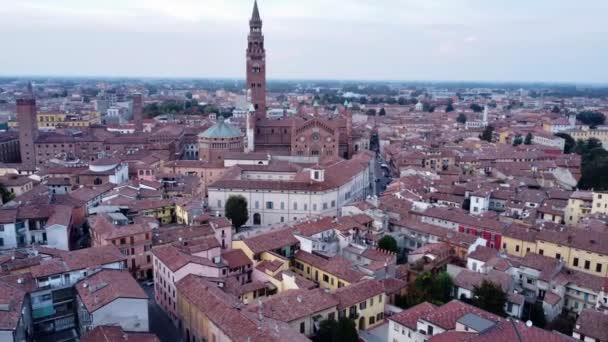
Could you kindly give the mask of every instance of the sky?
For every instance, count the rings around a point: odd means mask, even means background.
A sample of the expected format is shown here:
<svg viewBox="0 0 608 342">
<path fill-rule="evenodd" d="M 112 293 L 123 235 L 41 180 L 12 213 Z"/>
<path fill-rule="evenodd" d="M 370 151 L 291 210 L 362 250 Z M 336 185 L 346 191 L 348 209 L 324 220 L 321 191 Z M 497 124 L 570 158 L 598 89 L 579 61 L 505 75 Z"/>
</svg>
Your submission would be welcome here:
<svg viewBox="0 0 608 342">
<path fill-rule="evenodd" d="M 608 83 L 608 1 L 604 0 L 259 0 L 267 55 L 267 74 L 270 79 L 422 80 L 471 81 L 506 81 Z M 244 78 L 246 38 L 253 0 L 0 0 L 0 75 L 169 77 L 190 78 Z"/>
</svg>

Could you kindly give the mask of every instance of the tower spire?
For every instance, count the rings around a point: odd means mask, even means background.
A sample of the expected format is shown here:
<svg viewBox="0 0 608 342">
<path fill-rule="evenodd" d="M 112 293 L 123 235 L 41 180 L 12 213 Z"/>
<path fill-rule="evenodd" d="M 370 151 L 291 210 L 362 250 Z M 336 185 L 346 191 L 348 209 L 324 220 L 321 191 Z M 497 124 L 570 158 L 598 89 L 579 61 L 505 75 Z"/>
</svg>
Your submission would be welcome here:
<svg viewBox="0 0 608 342">
<path fill-rule="evenodd" d="M 254 21 L 254 20 L 259 21 L 261 20 L 258 8 L 257 1 L 258 0 L 254 0 L 254 5 L 253 9 L 252 16 L 251 20 Z"/>
</svg>

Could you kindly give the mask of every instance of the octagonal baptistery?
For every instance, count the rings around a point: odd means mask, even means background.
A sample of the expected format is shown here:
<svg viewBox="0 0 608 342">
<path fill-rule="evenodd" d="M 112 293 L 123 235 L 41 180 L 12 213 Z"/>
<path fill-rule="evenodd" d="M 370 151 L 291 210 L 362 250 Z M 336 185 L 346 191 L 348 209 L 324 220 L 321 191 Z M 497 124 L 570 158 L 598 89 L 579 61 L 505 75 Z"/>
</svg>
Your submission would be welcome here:
<svg viewBox="0 0 608 342">
<path fill-rule="evenodd" d="M 223 155 L 227 152 L 244 152 L 244 142 L 243 133 L 237 128 L 225 122 L 223 117 L 221 115 L 215 124 L 203 132 L 198 135 L 199 155 L 199 159 L 209 161 L 223 161 Z"/>
</svg>

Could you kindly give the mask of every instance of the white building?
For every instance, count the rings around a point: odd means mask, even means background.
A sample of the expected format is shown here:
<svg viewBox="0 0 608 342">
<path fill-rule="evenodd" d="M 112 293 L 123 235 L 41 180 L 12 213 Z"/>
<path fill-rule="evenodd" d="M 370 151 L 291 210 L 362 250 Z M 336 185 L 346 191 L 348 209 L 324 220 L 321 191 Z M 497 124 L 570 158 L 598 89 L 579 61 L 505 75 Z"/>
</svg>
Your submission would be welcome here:
<svg viewBox="0 0 608 342">
<path fill-rule="evenodd" d="M 350 160 L 341 160 L 328 165 L 305 168 L 290 163 L 271 163 L 267 165 L 238 165 L 227 171 L 222 178 L 208 187 L 210 209 L 220 215 L 224 215 L 224 207 L 230 196 L 241 195 L 248 201 L 249 218 L 248 225 L 270 225 L 295 221 L 312 216 L 340 216 L 340 208 L 344 205 L 367 197 L 371 192 L 373 156 L 367 153 L 359 153 Z"/>
<path fill-rule="evenodd" d="M 116 246 L 110 245 L 101 247 L 95 247 L 73 251 L 69 253 L 62 254 L 60 258 L 43 259 L 40 264 L 31 268 L 31 272 L 35 282 L 36 288 L 31 293 L 31 305 L 34 328 L 34 333 L 46 333 L 59 331 L 76 327 L 76 317 L 74 313 L 75 298 L 73 288 L 77 282 L 104 269 L 124 270 L 125 266 L 124 256 Z"/>
<path fill-rule="evenodd" d="M 82 335 L 98 326 L 107 325 L 119 326 L 126 331 L 145 332 L 149 330 L 148 309 L 148 296 L 127 270 L 103 270 L 78 282 L 75 286 L 77 297 L 77 309 L 80 334 Z"/>
<path fill-rule="evenodd" d="M 565 139 L 549 134 L 539 132 L 532 135 L 532 143 L 545 146 L 557 148 L 561 151 L 563 151 L 565 147 Z"/>
</svg>

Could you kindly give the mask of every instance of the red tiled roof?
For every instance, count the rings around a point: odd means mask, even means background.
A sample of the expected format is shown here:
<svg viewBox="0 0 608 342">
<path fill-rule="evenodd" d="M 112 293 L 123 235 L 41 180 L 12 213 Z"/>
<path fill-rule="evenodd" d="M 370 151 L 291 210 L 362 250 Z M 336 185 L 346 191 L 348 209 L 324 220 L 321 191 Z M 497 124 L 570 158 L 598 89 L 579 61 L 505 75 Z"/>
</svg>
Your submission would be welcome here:
<svg viewBox="0 0 608 342">
<path fill-rule="evenodd" d="M 157 246 L 153 247 L 152 251 L 155 257 L 157 258 L 164 264 L 173 272 L 175 272 L 190 263 L 209 266 L 218 267 L 218 265 L 214 264 L 212 261 L 206 258 L 194 256 L 189 254 L 182 251 L 177 247 L 172 245 L 165 245 L 163 246 Z"/>
<path fill-rule="evenodd" d="M 408 309 L 402 311 L 390 317 L 387 319 L 392 320 L 413 330 L 417 330 L 417 323 L 418 319 L 427 314 L 432 312 L 437 309 L 437 306 L 427 302 L 422 303 Z"/>
<path fill-rule="evenodd" d="M 107 246 L 94 247 L 73 251 L 64 254 L 59 258 L 55 258 L 41 261 L 40 265 L 32 267 L 31 271 L 33 276 L 37 278 L 61 273 L 109 264 L 125 260 L 125 258 L 117 247 L 113 245 L 105 245 Z"/>
<path fill-rule="evenodd" d="M 453 300 L 432 311 L 422 316 L 421 319 L 427 321 L 447 330 L 454 330 L 457 320 L 468 313 L 472 313 L 494 322 L 498 322 L 503 319 L 493 314 L 473 306 L 469 305 L 457 300 Z"/>
<path fill-rule="evenodd" d="M 247 256 L 241 249 L 231 249 L 233 250 L 226 251 L 222 253 L 222 257 L 227 264 L 229 268 L 237 268 L 253 264 L 252 262 Z"/>
<path fill-rule="evenodd" d="M 7 310 L 0 310 L 0 330 L 14 330 L 16 329 L 21 318 L 22 307 L 26 293 L 24 290 L 13 284 L 3 280 L 0 280 L 0 305 L 6 305 Z"/>
<path fill-rule="evenodd" d="M 608 341 L 608 315 L 602 312 L 597 311 L 591 308 L 587 308 L 582 311 L 577 319 L 574 331 L 582 335 L 601 341 Z"/>
<path fill-rule="evenodd" d="M 208 318 L 210 322 L 225 334 L 231 340 L 240 342 L 253 341 L 277 342 L 288 341 L 292 342 L 309 341 L 306 337 L 296 332 L 285 323 L 269 318 L 262 320 L 257 319 L 259 314 L 246 310 L 237 310 L 238 301 L 232 296 L 225 293 L 212 284 L 197 276 L 191 274 L 178 281 L 176 285 L 179 297 L 190 303 Z"/>
<path fill-rule="evenodd" d="M 117 326 L 98 326 L 93 329 L 85 333 L 82 337 L 82 342 L 161 342 L 153 333 L 141 333 L 127 332 L 123 331 L 121 327 Z"/>
<path fill-rule="evenodd" d="M 257 303 L 253 303 L 248 306 L 248 311 L 257 312 L 260 308 L 264 316 L 285 322 L 289 322 L 316 314 L 317 313 L 335 307 L 339 304 L 338 300 L 328 293 L 323 289 L 304 290 L 301 289 L 297 290 L 287 290 L 280 293 L 267 299 L 263 300 L 261 306 Z"/>
<path fill-rule="evenodd" d="M 299 240 L 296 239 L 293 234 L 294 231 L 293 228 L 284 229 L 276 230 L 265 233 L 249 238 L 245 239 L 244 242 L 252 251 L 255 254 L 262 253 L 260 252 L 270 251 L 284 247 L 298 244 Z"/>
<path fill-rule="evenodd" d="M 321 257 L 301 250 L 300 250 L 295 254 L 295 259 L 309 264 L 343 280 L 353 283 L 363 278 L 364 274 L 351 268 L 353 264 L 347 259 L 341 256 L 337 256 L 327 259 Z"/>
<path fill-rule="evenodd" d="M 376 280 L 364 280 L 338 289 L 334 292 L 334 296 L 339 300 L 339 309 L 344 309 L 364 301 L 370 298 L 384 293 L 384 288 L 383 284 Z"/>
<path fill-rule="evenodd" d="M 75 288 L 82 302 L 85 306 L 88 312 L 91 313 L 99 309 L 117 299 L 122 298 L 140 299 L 147 300 L 148 296 L 128 271 L 118 270 L 111 270 L 107 269 L 96 273 L 93 275 L 78 282 L 75 286 Z"/>
</svg>

